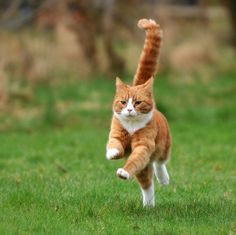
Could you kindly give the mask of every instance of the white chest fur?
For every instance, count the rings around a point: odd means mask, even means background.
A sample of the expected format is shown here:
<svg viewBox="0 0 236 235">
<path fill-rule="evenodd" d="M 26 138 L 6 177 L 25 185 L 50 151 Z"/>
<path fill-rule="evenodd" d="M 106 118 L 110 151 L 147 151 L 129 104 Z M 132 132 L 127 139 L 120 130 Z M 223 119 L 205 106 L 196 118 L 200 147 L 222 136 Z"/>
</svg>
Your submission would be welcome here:
<svg viewBox="0 0 236 235">
<path fill-rule="evenodd" d="M 114 112 L 115 117 L 117 117 L 121 123 L 124 128 L 125 129 L 129 132 L 128 133 L 132 135 L 133 134 L 137 131 L 145 127 L 150 120 L 152 119 L 153 115 L 153 110 L 146 114 L 139 114 L 138 116 L 134 117 L 124 117 Z"/>
</svg>

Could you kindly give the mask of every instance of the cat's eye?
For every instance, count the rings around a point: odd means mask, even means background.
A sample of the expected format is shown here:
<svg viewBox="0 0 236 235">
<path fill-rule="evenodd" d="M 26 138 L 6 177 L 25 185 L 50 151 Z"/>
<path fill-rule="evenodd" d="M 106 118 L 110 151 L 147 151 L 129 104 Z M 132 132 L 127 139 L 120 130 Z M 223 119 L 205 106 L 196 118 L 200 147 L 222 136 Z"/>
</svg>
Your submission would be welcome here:
<svg viewBox="0 0 236 235">
<path fill-rule="evenodd" d="M 138 105 L 142 103 L 142 101 L 135 101 L 135 105 Z"/>
<path fill-rule="evenodd" d="M 123 105 L 127 104 L 125 103 L 127 102 L 123 100 L 121 101 L 120 101 Z"/>
</svg>

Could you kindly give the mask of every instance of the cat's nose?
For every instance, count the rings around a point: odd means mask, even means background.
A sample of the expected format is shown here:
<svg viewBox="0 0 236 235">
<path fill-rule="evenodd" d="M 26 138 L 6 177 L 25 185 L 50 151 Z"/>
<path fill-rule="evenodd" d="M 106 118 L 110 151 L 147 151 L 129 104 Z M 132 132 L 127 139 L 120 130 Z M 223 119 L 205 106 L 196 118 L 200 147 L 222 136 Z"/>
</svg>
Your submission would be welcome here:
<svg viewBox="0 0 236 235">
<path fill-rule="evenodd" d="M 133 110 L 131 109 L 127 109 L 128 112 L 131 112 Z"/>
</svg>

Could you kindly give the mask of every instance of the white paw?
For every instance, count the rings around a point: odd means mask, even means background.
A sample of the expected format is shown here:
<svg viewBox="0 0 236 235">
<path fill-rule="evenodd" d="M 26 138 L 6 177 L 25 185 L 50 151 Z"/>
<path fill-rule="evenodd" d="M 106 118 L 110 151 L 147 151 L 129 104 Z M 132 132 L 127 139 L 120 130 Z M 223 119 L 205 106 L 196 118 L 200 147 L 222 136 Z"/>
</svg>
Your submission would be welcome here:
<svg viewBox="0 0 236 235">
<path fill-rule="evenodd" d="M 130 179 L 130 177 L 129 173 L 122 168 L 119 168 L 117 171 L 117 176 L 121 178 L 122 179 L 126 179 L 124 180 Z"/>
<path fill-rule="evenodd" d="M 164 169 L 162 169 L 157 172 L 157 176 L 158 182 L 162 185 L 168 185 L 169 183 L 169 176 L 167 171 L 165 167 Z"/>
<path fill-rule="evenodd" d="M 169 175 L 167 170 L 165 164 L 160 164 L 154 163 L 154 171 L 158 181 L 161 185 L 168 185 L 169 183 Z"/>
<path fill-rule="evenodd" d="M 158 180 L 161 185 L 169 185 L 169 175 L 162 175 L 164 176 L 160 176 L 159 175 Z"/>
<path fill-rule="evenodd" d="M 155 207 L 155 201 L 156 200 L 152 199 L 148 201 L 143 201 L 143 207 Z"/>
<path fill-rule="evenodd" d="M 107 159 L 110 160 L 115 159 L 119 154 L 119 150 L 115 148 L 110 148 L 112 149 L 107 149 L 106 156 Z"/>
<path fill-rule="evenodd" d="M 143 206 L 146 207 L 154 207 L 155 205 L 155 199 L 154 184 L 152 180 L 152 183 L 150 187 L 146 189 L 141 188 L 142 193 L 143 197 Z"/>
</svg>

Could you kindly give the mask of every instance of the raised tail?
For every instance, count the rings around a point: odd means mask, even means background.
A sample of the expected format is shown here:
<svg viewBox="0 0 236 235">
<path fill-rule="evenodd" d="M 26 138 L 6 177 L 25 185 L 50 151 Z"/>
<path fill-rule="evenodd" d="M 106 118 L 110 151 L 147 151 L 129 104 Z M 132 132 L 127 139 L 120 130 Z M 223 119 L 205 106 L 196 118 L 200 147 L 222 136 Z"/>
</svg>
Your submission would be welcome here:
<svg viewBox="0 0 236 235">
<path fill-rule="evenodd" d="M 134 79 L 133 84 L 134 86 L 142 84 L 144 84 L 150 77 L 155 75 L 157 66 L 157 60 L 159 56 L 162 36 L 162 31 L 160 27 L 154 20 L 149 19 L 142 19 L 138 21 L 138 27 L 145 30 L 146 32 L 146 37 L 143 50 L 141 54 L 137 70 Z"/>
</svg>

